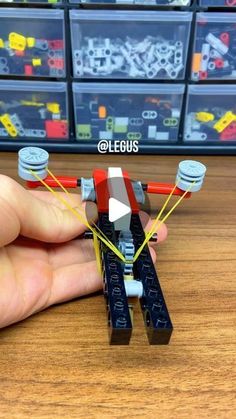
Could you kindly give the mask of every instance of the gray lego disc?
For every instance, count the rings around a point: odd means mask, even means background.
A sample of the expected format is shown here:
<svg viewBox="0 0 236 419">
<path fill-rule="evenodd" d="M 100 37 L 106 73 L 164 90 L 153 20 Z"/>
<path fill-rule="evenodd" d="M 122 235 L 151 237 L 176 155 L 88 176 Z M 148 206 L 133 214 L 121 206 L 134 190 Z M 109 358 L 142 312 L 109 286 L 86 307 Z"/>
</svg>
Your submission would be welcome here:
<svg viewBox="0 0 236 419">
<path fill-rule="evenodd" d="M 44 179 L 47 177 L 47 173 L 46 169 L 48 165 L 49 156 L 48 152 L 43 149 L 36 147 L 25 147 L 19 151 L 18 156 L 18 173 L 21 178 L 28 181 L 37 181 L 36 177 L 29 171 L 31 170 L 35 172 L 40 179 Z"/>
<path fill-rule="evenodd" d="M 48 152 L 41 148 L 35 147 L 25 147 L 19 151 L 18 156 L 21 162 L 21 163 L 25 163 L 31 165 L 39 165 L 43 164 L 48 163 L 49 157 L 49 156 Z"/>
<path fill-rule="evenodd" d="M 186 160 L 181 162 L 180 161 L 176 179 L 179 188 L 185 191 L 189 189 L 190 185 L 194 182 L 196 183 L 191 187 L 191 192 L 196 192 L 200 190 L 202 186 L 206 171 L 206 166 L 201 163 L 196 161 L 190 160 Z"/>
<path fill-rule="evenodd" d="M 184 160 L 179 163 L 179 171 L 184 175 L 190 177 L 201 177 L 205 175 L 206 169 L 205 165 L 197 161 L 189 160 Z"/>
</svg>

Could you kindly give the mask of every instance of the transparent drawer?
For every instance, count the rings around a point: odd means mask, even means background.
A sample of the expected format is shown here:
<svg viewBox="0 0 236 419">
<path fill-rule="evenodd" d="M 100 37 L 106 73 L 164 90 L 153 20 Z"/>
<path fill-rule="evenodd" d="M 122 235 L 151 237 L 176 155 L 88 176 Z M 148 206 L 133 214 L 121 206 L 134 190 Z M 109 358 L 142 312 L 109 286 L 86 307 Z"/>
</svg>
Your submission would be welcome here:
<svg viewBox="0 0 236 419">
<path fill-rule="evenodd" d="M 25 9 L 0 9 L 0 75 L 26 76 L 29 77 L 35 76 L 42 77 L 53 77 L 60 78 L 65 76 L 65 45 L 64 22 L 64 12 L 61 10 Z"/>
<path fill-rule="evenodd" d="M 0 139 L 12 139 L 23 140 L 26 138 L 31 138 L 39 141 L 49 139 L 68 139 L 68 126 L 67 103 L 67 90 L 66 83 L 52 82 L 14 81 L 6 81 L 0 80 Z"/>
<path fill-rule="evenodd" d="M 236 0 L 199 0 L 200 2 L 200 6 L 205 7 L 215 7 L 213 8 L 220 7 L 235 7 L 236 5 Z"/>
<path fill-rule="evenodd" d="M 185 118 L 184 137 L 185 141 L 210 143 L 209 142 L 224 142 L 222 143 L 236 141 L 236 103 L 235 99 L 236 95 L 236 85 L 210 85 L 206 86 L 200 85 L 195 86 L 189 86 L 188 91 L 187 105 Z"/>
<path fill-rule="evenodd" d="M 78 11 L 70 10 L 74 77 L 85 78 L 162 79 L 183 79 L 185 74 L 186 58 L 188 47 L 190 26 L 192 18 L 192 13 L 184 12 L 168 12 L 112 11 Z"/>
<path fill-rule="evenodd" d="M 113 84 L 73 83 L 74 108 L 76 129 L 76 136 L 78 140 L 142 140 L 158 142 L 175 142 L 178 138 L 179 124 L 182 106 L 182 101 L 185 85 L 172 85 L 168 84 L 164 85 L 156 84 L 151 85 L 139 84 Z"/>
<path fill-rule="evenodd" d="M 236 79 L 236 13 L 197 13 L 197 17 L 195 35 L 193 60 L 192 63 L 192 80 L 197 81 L 215 79 Z"/>
<path fill-rule="evenodd" d="M 70 0 L 70 3 L 77 4 L 84 4 L 84 5 L 88 4 L 92 4 L 97 6 L 100 5 L 120 5 L 151 6 L 188 6 L 191 4 L 191 0 Z"/>
</svg>

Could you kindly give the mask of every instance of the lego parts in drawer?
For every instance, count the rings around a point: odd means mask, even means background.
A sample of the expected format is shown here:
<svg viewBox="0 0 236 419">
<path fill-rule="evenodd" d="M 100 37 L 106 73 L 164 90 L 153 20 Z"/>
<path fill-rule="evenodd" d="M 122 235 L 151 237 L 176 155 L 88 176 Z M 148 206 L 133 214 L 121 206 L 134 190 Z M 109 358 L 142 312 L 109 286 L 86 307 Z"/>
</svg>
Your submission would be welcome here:
<svg viewBox="0 0 236 419">
<path fill-rule="evenodd" d="M 192 80 L 197 81 L 213 79 L 236 79 L 236 13 L 198 13 L 196 22 L 195 37 L 194 50 L 192 68 Z"/>
<path fill-rule="evenodd" d="M 168 142 L 177 141 L 184 89 L 184 85 L 162 85 L 156 84 L 152 85 L 138 84 L 113 84 L 105 85 L 101 83 L 73 83 L 73 89 L 76 131 L 76 139 L 81 140 L 139 140 Z"/>
<path fill-rule="evenodd" d="M 200 6 L 204 7 L 215 7 L 213 8 L 220 7 L 235 7 L 236 5 L 236 0 L 200 0 Z"/>
<path fill-rule="evenodd" d="M 186 62 L 192 13 L 184 12 L 168 12 L 112 11 L 84 11 L 72 10 L 70 12 L 74 77 L 84 78 L 151 79 L 183 79 L 185 74 Z"/>
<path fill-rule="evenodd" d="M 195 86 L 189 86 L 188 91 L 187 107 L 185 121 L 184 139 L 185 141 L 218 142 L 229 142 L 236 141 L 236 103 L 235 99 L 236 95 L 236 85 L 210 85 L 206 86 L 200 85 Z"/>
<path fill-rule="evenodd" d="M 51 82 L 13 81 L 0 81 L 0 138 L 5 139 L 14 139 L 23 140 L 27 138 L 39 140 L 44 139 L 68 139 L 67 95 L 66 83 Z"/>
<path fill-rule="evenodd" d="M 189 6 L 191 2 L 191 0 L 70 0 L 70 3 L 77 4 L 85 4 L 83 5 L 90 4 L 95 4 L 96 6 L 101 5 L 124 5 L 145 6 Z"/>
<path fill-rule="evenodd" d="M 53 77 L 58 78 L 65 76 L 65 46 L 64 23 L 64 12 L 61 10 L 25 9 L 0 9 L 0 75 L 27 76 Z"/>
</svg>

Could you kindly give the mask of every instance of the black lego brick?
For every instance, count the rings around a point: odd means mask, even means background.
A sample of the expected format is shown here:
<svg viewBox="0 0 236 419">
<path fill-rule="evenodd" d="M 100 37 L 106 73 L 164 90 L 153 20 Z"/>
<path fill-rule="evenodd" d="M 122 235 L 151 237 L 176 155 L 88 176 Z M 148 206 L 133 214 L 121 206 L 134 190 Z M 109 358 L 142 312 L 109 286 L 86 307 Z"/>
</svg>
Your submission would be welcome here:
<svg viewBox="0 0 236 419">
<path fill-rule="evenodd" d="M 173 330 L 173 327 L 161 288 L 155 267 L 152 260 L 148 246 L 146 245 L 135 264 L 135 271 L 136 279 L 142 281 L 144 290 L 144 294 L 140 301 L 148 338 L 150 344 L 157 345 L 168 344 Z M 131 224 L 131 230 L 133 234 L 136 251 L 144 240 L 145 236 L 141 222 L 138 215 L 132 215 Z"/>
<path fill-rule="evenodd" d="M 121 262 L 117 259 L 116 255 L 103 244 L 101 244 L 101 249 L 104 273 L 103 277 L 104 279 L 104 296 L 106 301 L 108 313 L 108 321 L 110 341 L 110 345 L 128 345 L 132 334 L 132 325 L 127 298 L 125 290 L 122 267 Z M 99 229 L 103 231 L 107 238 L 115 244 L 115 234 L 112 223 L 109 222 L 108 218 L 108 214 L 101 214 L 100 212 L 98 222 Z"/>
</svg>

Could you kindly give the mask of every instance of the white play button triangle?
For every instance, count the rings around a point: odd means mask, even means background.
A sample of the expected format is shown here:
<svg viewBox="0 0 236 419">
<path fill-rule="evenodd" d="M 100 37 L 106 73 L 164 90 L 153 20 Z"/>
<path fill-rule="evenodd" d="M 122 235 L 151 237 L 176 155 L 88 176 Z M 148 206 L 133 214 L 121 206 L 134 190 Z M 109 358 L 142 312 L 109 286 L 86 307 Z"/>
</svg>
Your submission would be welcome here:
<svg viewBox="0 0 236 419">
<path fill-rule="evenodd" d="M 110 222 L 114 222 L 125 216 L 131 212 L 131 208 L 127 205 L 114 198 L 110 198 L 109 201 L 109 220 Z"/>
</svg>

